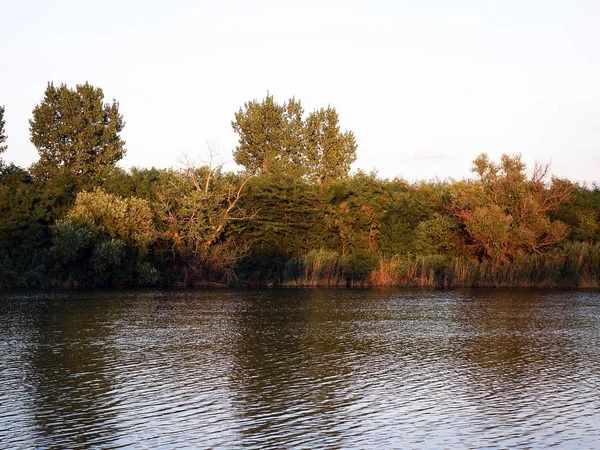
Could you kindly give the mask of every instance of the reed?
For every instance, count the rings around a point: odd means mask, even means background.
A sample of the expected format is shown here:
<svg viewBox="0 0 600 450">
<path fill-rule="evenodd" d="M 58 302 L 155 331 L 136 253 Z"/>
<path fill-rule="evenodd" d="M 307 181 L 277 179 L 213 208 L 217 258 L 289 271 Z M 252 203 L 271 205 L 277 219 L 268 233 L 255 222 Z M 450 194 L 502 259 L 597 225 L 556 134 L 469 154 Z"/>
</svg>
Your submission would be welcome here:
<svg viewBox="0 0 600 450">
<path fill-rule="evenodd" d="M 398 258 L 387 258 L 383 257 L 379 259 L 379 263 L 377 268 L 371 272 L 369 279 L 371 285 L 375 286 L 384 287 L 396 286 L 398 283 L 399 275 L 402 267 L 401 262 Z"/>
<path fill-rule="evenodd" d="M 529 287 L 552 288 L 560 287 L 583 288 L 600 288 L 600 244 L 571 242 L 543 254 L 532 254 L 513 261 L 480 261 L 463 257 L 452 257 L 441 255 L 401 255 L 390 257 L 378 257 L 373 265 L 370 259 L 364 257 L 354 258 L 343 257 L 336 252 L 324 250 L 312 250 L 303 257 L 288 261 L 289 270 L 286 269 L 284 286 L 329 287 L 393 287 L 420 287 L 424 288 L 445 287 Z"/>
<path fill-rule="evenodd" d="M 339 286 L 342 282 L 341 272 L 342 270 L 341 258 L 338 253 L 321 249 L 308 252 L 303 258 L 297 259 L 288 266 L 296 268 L 293 270 L 286 270 L 284 277 L 284 286 L 311 287 L 334 287 Z"/>
</svg>

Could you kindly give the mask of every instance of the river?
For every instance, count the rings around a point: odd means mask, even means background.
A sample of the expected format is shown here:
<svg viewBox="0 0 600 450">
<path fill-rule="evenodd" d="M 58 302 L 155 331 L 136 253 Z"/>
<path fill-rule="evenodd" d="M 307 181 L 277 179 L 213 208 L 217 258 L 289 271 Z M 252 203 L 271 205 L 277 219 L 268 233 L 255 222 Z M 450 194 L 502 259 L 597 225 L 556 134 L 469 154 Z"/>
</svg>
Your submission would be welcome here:
<svg viewBox="0 0 600 450">
<path fill-rule="evenodd" d="M 600 291 L 355 289 L 217 290 L 183 291 L 84 291 L 0 294 L 0 448 L 67 448 L 72 449 L 135 448 L 545 448 L 600 448 Z"/>
</svg>

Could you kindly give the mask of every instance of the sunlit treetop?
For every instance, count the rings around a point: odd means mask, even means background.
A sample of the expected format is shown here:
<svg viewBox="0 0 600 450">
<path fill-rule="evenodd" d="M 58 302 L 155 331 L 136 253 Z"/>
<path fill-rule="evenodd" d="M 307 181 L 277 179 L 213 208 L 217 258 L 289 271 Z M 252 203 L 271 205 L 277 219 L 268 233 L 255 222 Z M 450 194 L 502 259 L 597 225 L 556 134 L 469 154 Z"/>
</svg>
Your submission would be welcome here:
<svg viewBox="0 0 600 450">
<path fill-rule="evenodd" d="M 5 134 L 5 123 L 4 116 L 5 108 L 4 106 L 0 106 L 0 154 L 4 152 L 7 148 L 7 145 L 4 145 L 5 141 L 7 140 L 7 136 Z"/>
<path fill-rule="evenodd" d="M 108 103 L 103 103 L 104 95 L 102 89 L 94 87 L 87 82 L 72 89 L 63 84 L 57 87 L 52 83 L 48 84 L 42 101 L 33 110 L 33 116 L 30 122 L 30 138 L 41 158 L 31 168 L 32 173 L 37 179 L 46 180 L 61 172 L 68 172 L 76 176 L 84 182 L 101 180 L 106 174 L 125 154 L 124 142 L 119 135 L 124 126 L 123 118 L 119 113 L 119 104 L 115 101 Z"/>
</svg>

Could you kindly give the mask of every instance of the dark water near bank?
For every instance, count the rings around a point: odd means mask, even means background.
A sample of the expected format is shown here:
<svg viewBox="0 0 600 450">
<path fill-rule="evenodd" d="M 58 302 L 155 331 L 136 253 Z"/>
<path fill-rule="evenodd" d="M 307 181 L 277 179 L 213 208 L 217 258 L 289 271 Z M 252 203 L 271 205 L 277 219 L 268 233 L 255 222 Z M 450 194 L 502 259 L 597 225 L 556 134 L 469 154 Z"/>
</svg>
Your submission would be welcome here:
<svg viewBox="0 0 600 450">
<path fill-rule="evenodd" d="M 0 448 L 292 448 L 483 448 L 600 448 L 600 292 L 507 290 L 423 291 L 411 290 L 314 290 L 250 291 L 217 290 L 184 292 L 153 291 L 28 294 L 0 294 Z"/>
</svg>

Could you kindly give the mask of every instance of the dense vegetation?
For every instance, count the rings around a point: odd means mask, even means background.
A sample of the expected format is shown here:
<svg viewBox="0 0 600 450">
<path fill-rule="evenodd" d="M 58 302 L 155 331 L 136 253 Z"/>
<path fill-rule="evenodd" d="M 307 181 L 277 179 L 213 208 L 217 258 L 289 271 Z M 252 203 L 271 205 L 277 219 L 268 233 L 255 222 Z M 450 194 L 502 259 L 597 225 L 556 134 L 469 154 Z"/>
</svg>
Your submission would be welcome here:
<svg viewBox="0 0 600 450">
<path fill-rule="evenodd" d="M 48 84 L 43 100 L 34 108 L 30 125 L 31 139 L 41 158 L 27 170 L 0 160 L 0 287 L 43 287 L 240 285 L 245 286 L 531 286 L 600 287 L 600 189 L 549 177 L 548 165 L 536 165 L 529 173 L 519 155 L 504 155 L 496 164 L 483 153 L 473 162 L 473 180 L 407 182 L 401 179 L 390 180 L 359 171 L 349 176 L 349 169 L 356 156 L 356 140 L 352 132 L 340 130 L 338 114 L 332 106 L 305 114 L 300 101 L 292 99 L 280 106 L 272 96 L 246 103 L 234 116 L 233 128 L 240 138 L 233 157 L 245 170 L 230 174 L 210 165 L 177 169 L 134 168 L 127 172 L 115 166 L 126 151 L 120 133 L 124 125 L 117 102 L 105 103 L 102 90 L 86 84 L 73 88 Z M 0 154 L 6 149 L 5 108 L 0 108 Z"/>
</svg>

